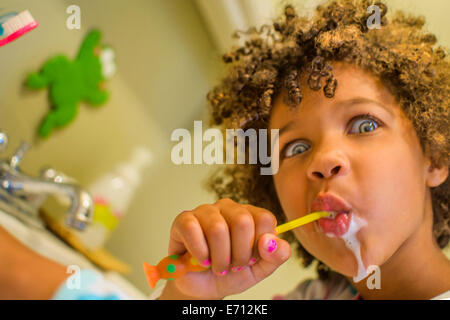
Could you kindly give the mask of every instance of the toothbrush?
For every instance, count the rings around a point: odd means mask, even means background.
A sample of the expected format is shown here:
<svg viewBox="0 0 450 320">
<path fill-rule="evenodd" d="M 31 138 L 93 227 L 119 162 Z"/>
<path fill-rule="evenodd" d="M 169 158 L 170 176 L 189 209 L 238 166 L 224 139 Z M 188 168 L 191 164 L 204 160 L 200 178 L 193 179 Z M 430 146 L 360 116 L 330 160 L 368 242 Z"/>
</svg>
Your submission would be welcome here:
<svg viewBox="0 0 450 320">
<path fill-rule="evenodd" d="M 4 34 L 4 38 L 0 39 L 0 47 L 5 45 L 13 41 L 18 38 L 27 33 L 38 26 L 38 22 L 35 20 L 33 18 L 28 10 L 26 10 L 10 18 L 0 25 L 0 29 Z"/>
<path fill-rule="evenodd" d="M 174 254 L 166 257 L 159 262 L 156 266 L 150 265 L 144 261 L 143 265 L 145 274 L 148 282 L 151 288 L 154 288 L 158 280 L 162 279 L 173 280 L 182 277 L 188 272 L 198 272 L 206 270 L 210 267 L 203 267 L 188 251 L 185 254 L 181 255 Z M 275 232 L 277 235 L 322 218 L 331 216 L 332 212 L 322 211 L 314 212 L 276 227 Z"/>
</svg>

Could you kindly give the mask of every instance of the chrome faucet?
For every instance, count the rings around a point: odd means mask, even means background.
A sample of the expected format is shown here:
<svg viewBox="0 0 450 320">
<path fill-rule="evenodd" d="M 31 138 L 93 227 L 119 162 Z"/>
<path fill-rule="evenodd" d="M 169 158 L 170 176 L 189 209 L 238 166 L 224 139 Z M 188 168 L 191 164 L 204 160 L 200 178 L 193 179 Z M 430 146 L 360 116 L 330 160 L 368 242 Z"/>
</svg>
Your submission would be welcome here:
<svg viewBox="0 0 450 320">
<path fill-rule="evenodd" d="M 18 167 L 29 145 L 23 141 L 21 145 L 9 161 L 0 159 L 0 209 L 15 216 L 25 222 L 36 227 L 43 227 L 43 223 L 39 217 L 39 209 L 50 194 L 58 197 L 63 196 L 69 199 L 70 207 L 67 212 L 65 220 L 67 225 L 78 230 L 82 230 L 92 221 L 93 213 L 93 201 L 88 192 L 83 190 L 76 184 L 74 179 L 70 178 L 59 172 L 51 168 L 42 169 L 40 178 L 34 178 L 23 173 Z M 6 134 L 0 131 L 0 151 L 3 151 L 6 147 L 8 139 Z"/>
</svg>

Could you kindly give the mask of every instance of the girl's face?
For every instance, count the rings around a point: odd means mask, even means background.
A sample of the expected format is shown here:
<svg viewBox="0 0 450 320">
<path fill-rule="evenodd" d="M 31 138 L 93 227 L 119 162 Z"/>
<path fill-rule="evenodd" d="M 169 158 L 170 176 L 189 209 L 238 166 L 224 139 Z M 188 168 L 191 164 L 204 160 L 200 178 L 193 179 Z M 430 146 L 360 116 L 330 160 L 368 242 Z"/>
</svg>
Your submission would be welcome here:
<svg viewBox="0 0 450 320">
<path fill-rule="evenodd" d="M 324 221 L 311 223 L 294 230 L 296 237 L 308 252 L 335 270 L 347 276 L 356 276 L 358 268 L 355 256 L 346 246 L 341 236 L 346 233 L 350 219 L 364 220 L 365 224 L 356 234 L 360 243 L 361 257 L 364 266 L 376 265 L 380 266 L 390 258 L 400 246 L 413 237 L 425 218 L 425 206 L 429 195 L 426 180 L 429 162 L 425 157 L 414 129 L 393 97 L 377 78 L 357 67 L 342 63 L 334 63 L 333 72 L 338 84 L 334 97 L 330 99 L 325 97 L 322 90 L 312 92 L 306 83 L 306 75 L 301 80 L 303 99 L 296 111 L 284 104 L 281 95 L 276 97 L 270 119 L 269 129 L 280 129 L 280 165 L 278 173 L 273 177 L 279 199 L 288 221 L 318 210 L 330 210 L 342 213 L 335 220 L 327 225 Z"/>
</svg>

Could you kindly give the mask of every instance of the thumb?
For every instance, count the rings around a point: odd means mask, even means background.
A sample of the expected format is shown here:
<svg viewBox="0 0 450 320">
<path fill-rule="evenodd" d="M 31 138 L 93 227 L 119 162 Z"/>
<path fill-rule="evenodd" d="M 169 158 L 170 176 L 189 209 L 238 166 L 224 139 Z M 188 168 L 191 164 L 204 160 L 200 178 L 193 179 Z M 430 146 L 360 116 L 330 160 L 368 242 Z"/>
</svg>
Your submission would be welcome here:
<svg viewBox="0 0 450 320">
<path fill-rule="evenodd" d="M 257 281 L 261 281 L 263 279 L 267 277 L 271 274 L 280 266 L 286 261 L 288 260 L 291 254 L 291 250 L 290 246 L 288 242 L 277 237 L 273 234 L 267 233 L 261 236 L 258 241 L 258 250 L 260 258 L 258 262 L 251 267 L 253 273 Z"/>
</svg>

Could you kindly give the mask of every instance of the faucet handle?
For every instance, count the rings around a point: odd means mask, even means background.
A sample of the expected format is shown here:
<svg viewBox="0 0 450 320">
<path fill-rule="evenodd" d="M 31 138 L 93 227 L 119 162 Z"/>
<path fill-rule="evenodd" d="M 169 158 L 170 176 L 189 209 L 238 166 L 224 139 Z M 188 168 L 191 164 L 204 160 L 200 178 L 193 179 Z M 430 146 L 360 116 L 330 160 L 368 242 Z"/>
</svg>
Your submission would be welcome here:
<svg viewBox="0 0 450 320">
<path fill-rule="evenodd" d="M 59 183 L 64 183 L 75 184 L 79 182 L 75 179 L 66 175 L 61 172 L 56 170 L 50 166 L 46 166 L 41 169 L 41 170 L 40 174 L 42 179 L 48 180 Z"/>
<path fill-rule="evenodd" d="M 11 158 L 10 163 L 10 167 L 14 169 L 18 169 L 17 168 L 25 153 L 30 147 L 31 146 L 27 143 L 23 141 L 20 146 L 16 151 L 14 155 Z"/>
</svg>

